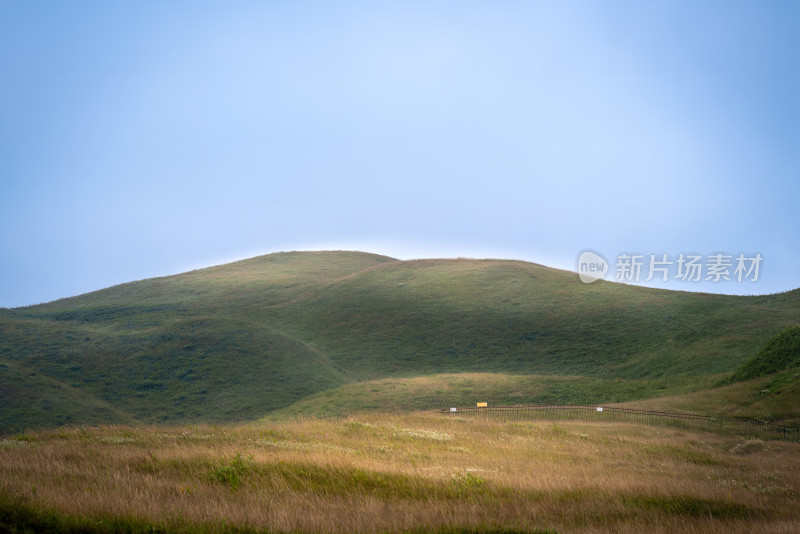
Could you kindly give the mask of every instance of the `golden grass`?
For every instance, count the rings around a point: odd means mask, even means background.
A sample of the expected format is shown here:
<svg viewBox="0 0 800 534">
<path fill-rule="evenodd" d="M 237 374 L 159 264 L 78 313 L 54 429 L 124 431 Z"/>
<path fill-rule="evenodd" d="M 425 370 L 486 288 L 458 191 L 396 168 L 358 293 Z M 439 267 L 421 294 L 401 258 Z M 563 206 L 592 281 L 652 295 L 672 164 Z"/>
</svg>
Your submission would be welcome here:
<svg viewBox="0 0 800 534">
<path fill-rule="evenodd" d="M 0 495 L 5 506 L 19 506 L 39 514 L 52 510 L 65 517 L 79 517 L 101 531 L 101 519 L 126 518 L 169 530 L 221 531 L 236 527 L 282 531 L 345 532 L 511 528 L 522 530 L 641 532 L 703 531 L 707 532 L 800 531 L 800 444 L 754 440 L 621 423 L 551 422 L 507 422 L 419 413 L 408 415 L 367 414 L 352 418 L 329 420 L 310 419 L 231 426 L 78 428 L 0 439 Z"/>
</svg>

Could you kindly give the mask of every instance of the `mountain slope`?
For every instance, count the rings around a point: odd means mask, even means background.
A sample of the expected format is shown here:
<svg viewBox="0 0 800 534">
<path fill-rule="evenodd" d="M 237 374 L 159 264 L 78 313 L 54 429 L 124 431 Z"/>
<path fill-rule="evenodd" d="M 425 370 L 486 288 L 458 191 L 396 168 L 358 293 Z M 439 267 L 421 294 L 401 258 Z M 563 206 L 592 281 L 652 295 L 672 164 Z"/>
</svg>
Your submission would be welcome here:
<svg viewBox="0 0 800 534">
<path fill-rule="evenodd" d="M 742 297 L 674 292 L 608 283 L 581 284 L 574 274 L 521 262 L 486 260 L 428 260 L 388 264 L 320 288 L 304 298 L 277 309 L 263 310 L 265 320 L 281 322 L 298 334 L 312 340 L 338 362 L 363 379 L 446 371 L 504 372 L 581 375 L 632 378 L 725 373 L 749 357 L 776 331 L 775 325 L 787 325 L 799 313 L 800 292 L 764 297 Z"/>
<path fill-rule="evenodd" d="M 576 376 L 606 383 L 592 399 L 625 400 L 701 387 L 725 376 L 754 355 L 777 332 L 800 321 L 800 291 L 754 298 L 666 291 L 602 282 L 582 285 L 574 274 L 524 262 L 497 260 L 436 260 L 400 261 L 383 256 L 352 252 L 278 253 L 179 275 L 140 281 L 38 306 L 0 311 L 0 360 L 55 384 L 73 412 L 81 413 L 77 406 L 108 406 L 107 421 L 132 420 L 144 422 L 224 421 L 252 419 L 332 391 L 369 396 L 370 389 L 347 386 L 357 382 L 453 373 Z M 18 409 L 13 416 L 0 417 L 1 428 L 57 424 L 65 421 Z M 12 372 L 0 367 L 0 396 L 20 399 L 21 384 Z M 583 395 L 579 390 L 566 388 L 565 402 Z M 490 381 L 499 390 L 506 387 L 503 380 Z M 319 413 L 333 410 L 322 402 Z"/>
<path fill-rule="evenodd" d="M 734 372 L 730 379 L 732 381 L 742 381 L 774 374 L 791 367 L 800 366 L 800 325 L 795 325 L 782 331 L 770 340 L 760 352 Z"/>
<path fill-rule="evenodd" d="M 1 401 L 0 418 L 0 429 L 21 431 L 31 427 L 39 427 L 82 424 L 91 425 L 114 423 L 131 424 L 137 422 L 134 418 L 106 402 L 100 400 L 88 393 L 11 362 L 0 360 L 0 397 Z"/>
</svg>

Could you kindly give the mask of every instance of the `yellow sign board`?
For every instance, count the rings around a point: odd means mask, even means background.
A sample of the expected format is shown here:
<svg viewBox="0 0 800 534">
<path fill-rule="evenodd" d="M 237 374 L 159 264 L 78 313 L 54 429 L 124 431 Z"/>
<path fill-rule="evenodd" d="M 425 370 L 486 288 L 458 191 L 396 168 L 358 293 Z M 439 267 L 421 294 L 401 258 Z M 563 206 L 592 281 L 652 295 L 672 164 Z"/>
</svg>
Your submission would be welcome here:
<svg viewBox="0 0 800 534">
<path fill-rule="evenodd" d="M 487 402 L 478 402 L 477 405 L 477 407 L 487 407 Z"/>
</svg>

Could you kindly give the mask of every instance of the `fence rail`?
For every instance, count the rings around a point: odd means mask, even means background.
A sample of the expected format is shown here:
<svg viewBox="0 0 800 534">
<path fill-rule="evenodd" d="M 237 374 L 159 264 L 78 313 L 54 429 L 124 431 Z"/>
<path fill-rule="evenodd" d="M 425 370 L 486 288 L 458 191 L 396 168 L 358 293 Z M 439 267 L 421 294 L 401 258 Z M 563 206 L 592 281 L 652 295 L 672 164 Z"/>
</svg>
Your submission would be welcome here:
<svg viewBox="0 0 800 534">
<path fill-rule="evenodd" d="M 791 441 L 800 441 L 800 429 L 781 426 L 766 421 L 737 417 L 700 415 L 696 414 L 618 407 L 579 405 L 530 405 L 526 406 L 499 406 L 452 408 L 440 410 L 447 415 L 471 414 L 506 420 L 521 420 L 530 419 L 559 420 L 574 419 L 603 422 L 634 422 L 655 425 L 665 425 L 684 428 L 695 428 L 720 433 L 738 434 L 768 439 L 777 439 Z"/>
</svg>

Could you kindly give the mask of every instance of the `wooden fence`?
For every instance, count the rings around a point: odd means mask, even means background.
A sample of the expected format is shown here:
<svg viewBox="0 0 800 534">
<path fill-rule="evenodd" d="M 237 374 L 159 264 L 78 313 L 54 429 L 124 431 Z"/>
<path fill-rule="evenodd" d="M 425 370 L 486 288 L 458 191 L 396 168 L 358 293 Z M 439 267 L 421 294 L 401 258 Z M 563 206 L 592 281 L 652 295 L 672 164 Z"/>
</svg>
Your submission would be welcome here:
<svg viewBox="0 0 800 534">
<path fill-rule="evenodd" d="M 769 422 L 746 418 L 722 416 L 713 416 L 632 408 L 582 405 L 554 406 L 541 405 L 527 406 L 499 406 L 452 408 L 441 410 L 443 414 L 455 416 L 465 414 L 503 420 L 582 420 L 596 422 L 633 422 L 654 425 L 664 425 L 682 428 L 700 429 L 720 433 L 793 441 L 800 441 L 800 429 L 776 425 Z"/>
</svg>

